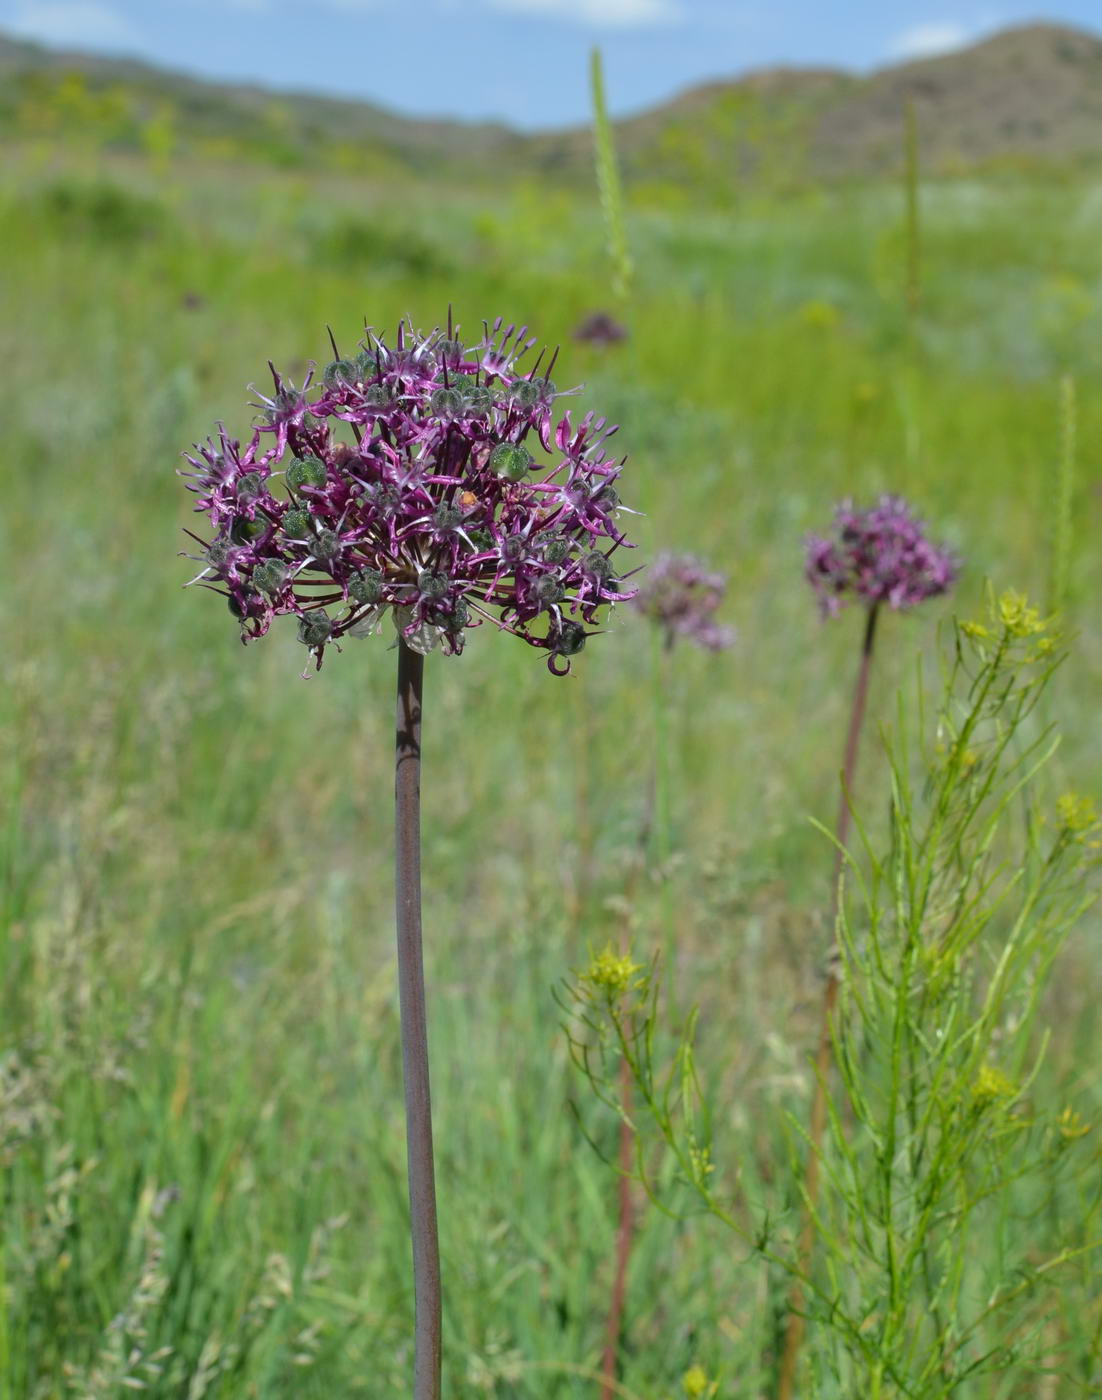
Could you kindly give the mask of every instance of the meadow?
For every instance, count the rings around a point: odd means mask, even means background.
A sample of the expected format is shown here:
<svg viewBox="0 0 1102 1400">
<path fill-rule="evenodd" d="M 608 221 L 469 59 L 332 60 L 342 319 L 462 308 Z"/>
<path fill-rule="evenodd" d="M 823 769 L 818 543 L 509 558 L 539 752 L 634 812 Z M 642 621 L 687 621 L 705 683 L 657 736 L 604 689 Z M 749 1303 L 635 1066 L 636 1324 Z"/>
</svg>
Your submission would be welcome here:
<svg viewBox="0 0 1102 1400">
<path fill-rule="evenodd" d="M 425 929 L 445 1302 L 445 1394 L 564 1400 L 595 1396 L 616 1222 L 616 1178 L 585 1138 L 614 1156 L 617 1126 L 573 1068 L 554 990 L 629 921 L 641 955 L 662 950 L 669 1027 L 698 1005 L 697 1059 L 716 1114 L 716 1173 L 740 1173 L 783 1227 L 799 1219 L 786 1114 L 807 1115 L 829 901 L 831 821 L 860 623 L 854 611 L 824 625 L 802 574 L 805 532 L 826 526 L 836 500 L 900 490 L 966 562 L 955 594 L 884 625 L 856 802 L 882 828 L 887 774 L 875 740 L 919 663 L 933 676 L 948 619 L 981 611 L 985 579 L 1045 602 L 1052 573 L 1052 505 L 1074 383 L 1076 462 L 1064 616 L 1074 640 L 1043 704 L 1063 743 L 1039 781 L 1049 798 L 1102 785 L 1096 706 L 1102 651 L 1096 615 L 1102 288 L 1097 236 L 1102 184 L 1012 175 L 931 183 L 922 190 L 921 301 L 908 305 L 904 200 L 898 187 L 854 185 L 735 197 L 725 209 L 627 196 L 635 282 L 624 343 L 600 349 L 571 339 L 584 314 L 613 304 L 597 199 L 521 181 L 488 193 L 358 178 L 75 154 L 30 145 L 12 153 L 1 178 L 7 384 L 1 721 L 0 1158 L 6 1206 L 0 1257 L 0 1400 L 118 1397 L 379 1397 L 408 1395 L 411 1294 L 391 889 L 393 659 L 382 638 L 351 646 L 308 681 L 290 624 L 245 650 L 222 602 L 189 590 L 179 453 L 221 421 L 244 434 L 269 358 L 293 376 L 372 326 L 517 319 L 562 348 L 555 378 L 622 426 L 623 491 L 641 564 L 662 548 L 693 551 L 730 576 L 723 620 L 739 629 L 736 647 L 713 656 L 682 646 L 664 675 L 648 628 L 624 606 L 563 681 L 550 678 L 538 655 L 482 628 L 462 658 L 427 662 L 424 801 Z M 674 1217 L 643 1210 L 630 1275 L 620 1382 L 623 1400 L 675 1400 L 695 1366 L 728 1398 L 772 1395 L 788 1281 L 687 1200 Z M 1098 1394 L 1102 1332 L 1097 1266 L 1086 1253 L 1021 1312 L 1021 1362 L 953 1389 L 962 1399 Z M 1085 916 L 1059 959 L 1042 1011 L 1052 1034 L 1026 1110 L 1099 1119 L 1097 916 Z M 1061 1239 L 1082 1199 L 1073 1188 L 975 1235 L 979 1274 Z M 636 871 L 651 755 L 659 745 L 667 778 L 661 855 Z M 807 1338 L 816 1396 L 857 1394 L 816 1362 L 817 1330 Z M 1082 1180 L 1097 1179 L 1102 1127 L 1073 1144 Z"/>
</svg>

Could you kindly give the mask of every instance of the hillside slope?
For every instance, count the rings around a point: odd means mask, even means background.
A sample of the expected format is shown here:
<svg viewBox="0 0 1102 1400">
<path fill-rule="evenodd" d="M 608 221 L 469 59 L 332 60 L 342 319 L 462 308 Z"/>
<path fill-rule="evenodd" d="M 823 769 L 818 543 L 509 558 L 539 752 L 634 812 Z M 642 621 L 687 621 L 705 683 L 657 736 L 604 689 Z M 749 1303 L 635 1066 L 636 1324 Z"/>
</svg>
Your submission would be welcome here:
<svg viewBox="0 0 1102 1400">
<path fill-rule="evenodd" d="M 1073 28 L 1038 24 L 1004 31 L 957 53 L 886 67 L 865 76 L 829 69 L 773 69 L 704 85 L 618 123 L 620 152 L 630 177 L 706 186 L 756 174 L 797 181 L 877 176 L 900 164 L 902 115 L 909 100 L 916 108 L 926 169 L 958 172 L 997 162 L 1078 163 L 1102 159 L 1102 38 Z M 0 36 L 0 129 L 12 137 L 72 136 L 118 148 L 159 147 L 206 157 L 259 159 L 281 165 L 471 177 L 522 171 L 571 180 L 590 176 L 590 135 L 586 128 L 522 135 L 500 124 L 405 118 L 372 104 L 204 81 L 132 60 L 59 52 Z"/>
</svg>

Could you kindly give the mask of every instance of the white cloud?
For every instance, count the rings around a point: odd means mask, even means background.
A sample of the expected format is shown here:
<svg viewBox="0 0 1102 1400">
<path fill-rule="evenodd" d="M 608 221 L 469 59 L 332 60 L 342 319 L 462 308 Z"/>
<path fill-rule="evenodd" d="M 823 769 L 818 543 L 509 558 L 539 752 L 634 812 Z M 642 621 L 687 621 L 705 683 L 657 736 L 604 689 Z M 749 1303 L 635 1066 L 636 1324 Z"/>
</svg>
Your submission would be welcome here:
<svg viewBox="0 0 1102 1400">
<path fill-rule="evenodd" d="M 564 19 L 592 27 L 622 28 L 647 27 L 675 22 L 682 16 L 677 0 L 490 0 L 494 8 L 516 14 L 538 15 Z"/>
<path fill-rule="evenodd" d="M 32 0 L 20 6 L 15 15 L 6 25 L 10 32 L 55 45 L 101 47 L 131 46 L 137 43 L 138 35 L 125 17 L 109 6 L 94 0 L 42 0 Z"/>
<path fill-rule="evenodd" d="M 889 48 L 890 56 L 899 59 L 911 59 L 929 57 L 953 51 L 965 46 L 975 38 L 975 32 L 956 22 L 930 22 L 911 27 L 898 35 Z"/>
</svg>

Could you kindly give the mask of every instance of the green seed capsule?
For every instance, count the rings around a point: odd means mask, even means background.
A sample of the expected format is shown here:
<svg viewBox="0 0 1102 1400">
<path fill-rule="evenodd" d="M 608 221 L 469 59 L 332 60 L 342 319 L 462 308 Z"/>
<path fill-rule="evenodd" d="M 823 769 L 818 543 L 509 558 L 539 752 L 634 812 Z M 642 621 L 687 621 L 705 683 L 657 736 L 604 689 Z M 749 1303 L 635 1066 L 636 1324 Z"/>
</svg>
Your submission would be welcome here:
<svg viewBox="0 0 1102 1400">
<path fill-rule="evenodd" d="M 299 617 L 298 638 L 304 645 L 313 648 L 323 645 L 330 637 L 332 630 L 332 622 L 324 610 L 314 610 Z"/>
<path fill-rule="evenodd" d="M 543 556 L 549 563 L 561 563 L 568 557 L 572 548 L 571 542 L 562 536 L 553 536 L 546 541 L 543 547 Z"/>
<path fill-rule="evenodd" d="M 255 472 L 248 472 L 241 476 L 237 482 L 236 493 L 239 500 L 244 501 L 250 501 L 262 494 L 263 488 L 262 480 L 259 474 Z"/>
<path fill-rule="evenodd" d="M 368 605 L 376 603 L 381 597 L 383 580 L 382 575 L 379 571 L 372 569 L 361 569 L 351 577 L 348 584 L 349 595 L 357 604 Z"/>
<path fill-rule="evenodd" d="M 533 459 L 527 448 L 522 444 L 505 442 L 497 445 L 493 450 L 489 459 L 489 465 L 492 470 L 514 482 L 520 482 L 530 469 Z"/>
<path fill-rule="evenodd" d="M 450 368 L 463 357 L 463 347 L 459 339 L 444 339 L 439 343 L 438 350 L 440 357 Z"/>
<path fill-rule="evenodd" d="M 583 569 L 600 583 L 604 583 L 611 575 L 612 567 L 607 557 L 601 551 L 591 551 L 583 559 Z"/>
<path fill-rule="evenodd" d="M 561 582 L 554 575 L 541 575 L 535 584 L 535 592 L 542 606 L 547 607 L 560 601 L 565 596 L 565 590 Z"/>
<path fill-rule="evenodd" d="M 541 382 L 524 379 L 517 381 L 510 386 L 510 395 L 514 402 L 523 408 L 532 408 L 539 402 L 541 395 Z"/>
<path fill-rule="evenodd" d="M 254 585 L 263 592 L 273 596 L 283 587 L 287 577 L 288 569 L 280 560 L 270 560 L 257 565 L 253 572 L 252 579 Z"/>
<path fill-rule="evenodd" d="M 230 537 L 236 544 L 244 544 L 257 538 L 264 534 L 269 527 L 269 521 L 261 516 L 249 521 L 248 517 L 240 516 L 234 519 L 230 529 Z"/>
<path fill-rule="evenodd" d="M 380 384 L 374 384 L 364 389 L 363 402 L 367 407 L 379 409 L 386 408 L 391 402 L 391 393 L 387 386 Z"/>
<path fill-rule="evenodd" d="M 463 409 L 463 396 L 458 389 L 441 387 L 433 391 L 430 400 L 430 404 L 433 414 L 448 418 L 458 415 Z"/>
<path fill-rule="evenodd" d="M 579 624 L 571 621 L 564 621 L 558 634 L 554 640 L 553 649 L 556 654 L 568 657 L 576 655 L 582 651 L 586 642 L 586 634 L 583 627 Z"/>
<path fill-rule="evenodd" d="M 291 508 L 286 511 L 282 518 L 282 528 L 287 537 L 295 539 L 304 539 L 309 536 L 311 525 L 311 518 L 308 512 L 299 508 Z"/>
<path fill-rule="evenodd" d="M 233 556 L 234 550 L 233 544 L 229 540 L 220 538 L 212 543 L 207 551 L 206 558 L 210 564 L 219 569 L 225 566 Z"/>
<path fill-rule="evenodd" d="M 461 524 L 464 517 L 462 511 L 455 507 L 447 504 L 442 503 L 433 510 L 433 523 L 438 529 L 446 531 L 454 530 L 457 526 Z"/>
<path fill-rule="evenodd" d="M 303 458 L 297 458 L 292 461 L 287 470 L 286 477 L 288 483 L 293 489 L 298 490 L 304 487 L 323 487 L 328 479 L 324 463 L 314 455 Z"/>
<path fill-rule="evenodd" d="M 373 351 L 364 350 L 355 358 L 355 368 L 357 377 L 364 381 L 374 381 L 378 376 L 378 363 L 376 355 Z"/>
<path fill-rule="evenodd" d="M 353 384 L 358 376 L 357 366 L 355 362 L 344 359 L 337 359 L 327 365 L 322 375 L 323 383 L 328 387 L 333 387 L 339 384 Z"/>
<path fill-rule="evenodd" d="M 468 605 L 464 599 L 460 598 L 456 600 L 451 613 L 445 620 L 444 625 L 449 632 L 459 632 L 469 623 L 470 611 Z"/>
<path fill-rule="evenodd" d="M 418 578 L 418 587 L 422 596 L 427 599 L 439 599 L 445 596 L 448 590 L 450 580 L 444 572 L 422 571 Z"/>
<path fill-rule="evenodd" d="M 313 555 L 320 560 L 331 560 L 341 554 L 342 542 L 339 535 L 335 531 L 328 529 L 318 530 L 317 536 L 313 542 Z"/>
<path fill-rule="evenodd" d="M 464 390 L 467 414 L 476 414 L 480 415 L 489 412 L 493 405 L 494 400 L 492 391 L 488 386 L 472 383 Z"/>
</svg>

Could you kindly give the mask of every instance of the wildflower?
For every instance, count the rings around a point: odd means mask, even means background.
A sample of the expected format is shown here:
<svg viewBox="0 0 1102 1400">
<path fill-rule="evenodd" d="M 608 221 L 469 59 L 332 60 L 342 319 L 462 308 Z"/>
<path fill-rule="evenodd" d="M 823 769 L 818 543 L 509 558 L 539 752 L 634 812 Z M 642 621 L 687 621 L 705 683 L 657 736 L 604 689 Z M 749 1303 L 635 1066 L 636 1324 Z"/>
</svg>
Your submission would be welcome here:
<svg viewBox="0 0 1102 1400">
<path fill-rule="evenodd" d="M 615 571 L 616 550 L 630 546 L 616 522 L 622 508 L 615 487 L 623 464 L 607 451 L 616 427 L 589 412 L 575 423 L 568 412 L 555 419 L 557 391 L 539 357 L 527 371 L 520 364 L 535 342 L 499 320 L 468 346 L 451 326 L 423 335 L 400 323 L 393 348 L 369 330 L 356 358 L 333 360 L 315 384 L 313 369 L 300 390 L 273 369 L 274 393 L 260 396 L 261 416 L 244 446 L 221 428 L 217 437 L 186 456 L 192 470 L 183 472 L 214 532 L 210 541 L 193 535 L 202 550 L 196 581 L 225 595 L 247 641 L 265 634 L 278 614 L 298 617 L 300 639 L 320 665 L 326 647 L 347 635 L 369 636 L 389 614 L 408 647 L 459 654 L 468 629 L 489 621 L 547 653 L 550 670 L 564 675 L 606 610 L 632 595 Z M 340 440 L 343 423 L 356 441 Z"/>
<path fill-rule="evenodd" d="M 586 316 L 574 331 L 574 339 L 580 342 L 587 342 L 602 348 L 625 340 L 628 333 L 625 327 L 606 311 L 597 311 Z"/>
<path fill-rule="evenodd" d="M 698 1364 L 694 1364 L 682 1377 L 682 1388 L 686 1400 L 710 1400 L 717 1395 L 718 1383 L 710 1381 L 705 1369 Z"/>
<path fill-rule="evenodd" d="M 980 654 L 984 655 L 994 647 L 1019 662 L 1030 663 L 1051 655 L 1055 651 L 1058 639 L 1051 631 L 1051 619 L 1042 618 L 1037 608 L 1030 605 L 1025 594 L 1009 589 L 998 595 L 989 586 L 987 593 L 985 619 L 969 619 L 959 624 L 959 631 L 973 643 Z"/>
<path fill-rule="evenodd" d="M 645 989 L 646 977 L 636 976 L 644 970 L 642 965 L 634 962 L 629 954 L 617 953 L 610 942 L 601 953 L 592 955 L 588 968 L 581 975 L 580 980 L 589 984 L 596 991 L 600 992 L 610 1001 L 618 1000 L 630 991 Z"/>
<path fill-rule="evenodd" d="M 1057 814 L 1060 825 L 1076 839 L 1081 839 L 1098 827 L 1101 821 L 1095 804 L 1090 797 L 1069 792 L 1062 795 L 1057 802 Z"/>
<path fill-rule="evenodd" d="M 870 606 L 886 603 L 895 610 L 908 609 L 932 597 L 946 593 L 955 581 L 959 564 L 947 550 L 935 546 L 926 538 L 922 523 L 902 498 L 885 494 L 876 505 L 866 510 L 856 510 L 848 500 L 836 508 L 834 537 L 808 536 L 805 572 L 818 597 L 823 616 L 834 616 L 851 596 Z"/>
<path fill-rule="evenodd" d="M 971 1095 L 972 1105 L 976 1111 L 981 1112 L 996 1103 L 1013 1097 L 1017 1090 L 1013 1082 L 1000 1070 L 988 1064 L 983 1064 L 972 1086 Z"/>
<path fill-rule="evenodd" d="M 1067 1143 L 1083 1137 L 1090 1132 L 1092 1125 L 1084 1121 L 1078 1113 L 1069 1106 L 1064 1108 L 1057 1121 L 1057 1129 L 1062 1139 Z"/>
<path fill-rule="evenodd" d="M 633 605 L 664 630 L 666 646 L 671 647 L 678 636 L 683 636 L 709 650 L 718 651 L 732 645 L 735 639 L 734 629 L 715 623 L 714 613 L 722 602 L 726 588 L 726 575 L 708 571 L 700 560 L 693 556 L 662 553 L 648 570 L 645 581 L 636 592 Z"/>
</svg>

